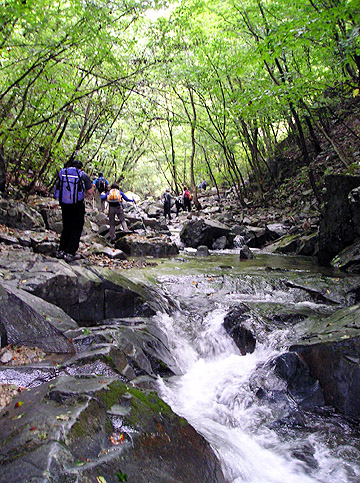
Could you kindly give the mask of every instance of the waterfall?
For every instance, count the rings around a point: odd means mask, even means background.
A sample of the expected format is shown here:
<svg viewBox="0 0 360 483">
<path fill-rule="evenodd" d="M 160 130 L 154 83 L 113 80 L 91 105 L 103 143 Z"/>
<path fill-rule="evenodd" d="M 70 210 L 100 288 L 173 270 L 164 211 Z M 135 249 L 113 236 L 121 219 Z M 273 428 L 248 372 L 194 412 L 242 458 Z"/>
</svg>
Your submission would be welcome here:
<svg viewBox="0 0 360 483">
<path fill-rule="evenodd" d="M 214 303 L 208 311 L 203 310 L 201 316 L 194 314 L 194 296 L 189 304 L 190 309 L 179 308 L 173 315 L 158 313 L 157 323 L 167 336 L 172 354 L 179 368 L 179 375 L 166 380 L 158 379 L 159 393 L 178 415 L 185 417 L 194 428 L 209 442 L 221 462 L 226 481 L 236 483 L 244 482 L 253 483 L 296 483 L 340 481 L 350 483 L 360 481 L 359 450 L 346 438 L 329 437 L 331 427 L 315 414 L 308 417 L 313 418 L 315 429 L 307 427 L 297 432 L 293 429 L 277 431 L 275 422 L 281 417 L 283 408 L 279 405 L 267 403 L 256 398 L 250 382 L 267 361 L 283 352 L 287 337 L 286 330 L 274 331 L 268 335 L 267 340 L 257 344 L 253 354 L 242 355 L 223 327 L 224 317 L 235 296 L 232 291 L 227 299 L 222 296 L 222 301 L 214 297 Z M 296 297 L 292 304 L 303 302 Z M 204 302 L 199 294 L 198 302 Z M 171 292 L 171 283 L 166 290 Z M 184 297 L 190 296 L 188 289 Z M 262 298 L 257 292 L 256 299 Z M 176 287 L 176 298 L 179 293 Z"/>
</svg>

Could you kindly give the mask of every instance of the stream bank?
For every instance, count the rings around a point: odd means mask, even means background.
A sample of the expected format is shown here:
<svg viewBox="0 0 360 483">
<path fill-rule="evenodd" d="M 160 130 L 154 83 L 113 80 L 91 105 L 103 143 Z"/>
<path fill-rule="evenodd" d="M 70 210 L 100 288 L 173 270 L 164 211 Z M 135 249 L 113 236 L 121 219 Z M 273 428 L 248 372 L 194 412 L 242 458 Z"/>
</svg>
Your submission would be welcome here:
<svg viewBox="0 0 360 483">
<path fill-rule="evenodd" d="M 359 378 L 358 311 L 360 281 L 357 275 L 339 271 L 334 267 L 318 267 L 316 258 L 281 256 L 252 247 L 253 259 L 240 261 L 239 250 L 226 249 L 227 241 L 247 235 L 250 243 L 259 244 L 269 236 L 279 240 L 284 226 L 256 227 L 246 223 L 247 230 L 240 232 L 221 226 L 225 220 L 197 223 L 198 214 L 184 215 L 170 228 L 159 221 L 150 221 L 147 226 L 156 232 L 131 235 L 118 234 L 118 242 L 133 239 L 135 249 L 156 250 L 131 259 L 119 248 L 106 245 L 106 227 L 90 225 L 82 240 L 82 258 L 70 265 L 51 256 L 57 245 L 57 236 L 42 223 L 56 226 L 48 205 L 46 217 L 37 217 L 32 210 L 9 213 L 25 230 L 13 227 L 2 237 L 0 264 L 2 301 L 1 311 L 1 339 L 21 347 L 40 346 L 46 357 L 21 367 L 0 365 L 1 381 L 25 388 L 1 414 L 3 468 L 8 482 L 25 472 L 37 481 L 86 481 L 102 476 L 107 481 L 147 481 L 150 477 L 162 481 L 189 481 L 189 475 L 197 474 L 198 481 L 257 481 L 260 477 L 270 481 L 305 481 L 308 474 L 317 481 L 325 481 L 338 464 L 343 481 L 355 481 L 359 473 L 356 464 L 358 409 L 357 384 L 349 383 Z M 183 250 L 166 259 L 154 257 L 178 244 L 173 240 L 185 224 L 192 221 L 209 247 L 207 256 L 196 256 L 197 248 Z M 246 462 L 252 455 L 243 451 L 248 446 L 260 449 L 257 458 L 282 467 L 278 474 L 254 472 Z M 322 426 L 335 436 L 329 445 L 337 446 L 346 433 L 351 449 L 345 458 L 337 455 L 323 441 Z M 186 452 L 190 455 L 191 467 L 183 465 L 178 456 Z M 308 439 L 313 423 L 320 433 L 315 442 Z M 140 468 L 145 457 L 146 471 Z"/>
</svg>

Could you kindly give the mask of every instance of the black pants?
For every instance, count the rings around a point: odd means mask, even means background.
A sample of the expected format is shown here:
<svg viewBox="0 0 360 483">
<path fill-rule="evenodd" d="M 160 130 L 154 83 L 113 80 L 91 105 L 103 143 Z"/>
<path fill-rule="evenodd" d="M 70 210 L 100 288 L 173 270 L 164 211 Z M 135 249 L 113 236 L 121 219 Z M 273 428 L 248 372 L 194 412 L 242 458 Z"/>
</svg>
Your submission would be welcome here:
<svg viewBox="0 0 360 483">
<path fill-rule="evenodd" d="M 85 202 L 79 202 L 74 204 L 61 204 L 63 228 L 60 239 L 60 250 L 70 254 L 75 255 L 79 247 L 80 238 L 82 233 L 85 217 Z"/>
<path fill-rule="evenodd" d="M 168 216 L 169 220 L 171 220 L 171 207 L 170 203 L 166 202 L 164 204 L 164 214 L 165 220 Z"/>
<path fill-rule="evenodd" d="M 191 211 L 191 200 L 190 200 L 186 198 L 184 198 L 184 211 L 192 212 Z"/>
<path fill-rule="evenodd" d="M 178 216 L 180 209 L 184 210 L 184 206 L 182 202 L 178 200 L 175 200 L 176 214 Z"/>
</svg>

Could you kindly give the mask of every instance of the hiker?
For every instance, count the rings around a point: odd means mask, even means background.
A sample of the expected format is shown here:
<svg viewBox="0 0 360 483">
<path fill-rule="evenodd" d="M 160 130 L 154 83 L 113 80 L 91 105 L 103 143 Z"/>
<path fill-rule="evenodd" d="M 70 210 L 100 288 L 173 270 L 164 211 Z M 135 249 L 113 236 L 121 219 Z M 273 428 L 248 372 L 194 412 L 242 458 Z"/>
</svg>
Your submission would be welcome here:
<svg viewBox="0 0 360 483">
<path fill-rule="evenodd" d="M 78 249 L 85 219 L 85 204 L 84 199 L 86 194 L 93 195 L 95 188 L 91 180 L 82 170 L 82 162 L 77 159 L 75 159 L 68 162 L 64 168 L 60 170 L 55 186 L 54 197 L 59 200 L 62 212 L 62 220 L 63 226 L 60 238 L 58 257 L 63 258 L 68 262 L 73 261 L 76 257 L 76 253 Z"/>
<path fill-rule="evenodd" d="M 204 178 L 203 181 L 201 183 L 201 188 L 205 191 L 208 185 L 208 184 Z"/>
<path fill-rule="evenodd" d="M 96 189 L 94 197 L 97 208 L 100 211 L 104 211 L 105 205 L 105 200 L 102 200 L 101 197 L 102 194 L 107 193 L 109 185 L 108 179 L 104 178 L 102 171 L 98 173 L 98 178 L 94 179 L 94 184 Z"/>
<path fill-rule="evenodd" d="M 176 216 L 178 217 L 181 209 L 184 210 L 183 197 L 180 193 L 175 199 Z"/>
<path fill-rule="evenodd" d="M 165 223 L 168 216 L 169 221 L 170 223 L 171 219 L 171 209 L 173 197 L 172 196 L 170 193 L 170 189 L 168 187 L 162 197 L 163 207 L 164 211 Z"/>
<path fill-rule="evenodd" d="M 190 192 L 186 186 L 184 186 L 183 191 L 183 197 L 184 211 L 192 212 L 191 211 L 191 204 L 192 196 Z"/>
<path fill-rule="evenodd" d="M 119 220 L 124 231 L 129 231 L 125 219 L 123 204 L 123 200 L 136 203 L 134 199 L 129 199 L 120 189 L 118 183 L 112 183 L 108 192 L 108 193 L 101 195 L 101 201 L 107 201 L 109 206 L 109 210 L 108 217 L 109 215 L 110 233 L 110 238 L 111 242 L 114 242 L 116 238 L 115 233 L 115 221 L 116 215 Z"/>
</svg>

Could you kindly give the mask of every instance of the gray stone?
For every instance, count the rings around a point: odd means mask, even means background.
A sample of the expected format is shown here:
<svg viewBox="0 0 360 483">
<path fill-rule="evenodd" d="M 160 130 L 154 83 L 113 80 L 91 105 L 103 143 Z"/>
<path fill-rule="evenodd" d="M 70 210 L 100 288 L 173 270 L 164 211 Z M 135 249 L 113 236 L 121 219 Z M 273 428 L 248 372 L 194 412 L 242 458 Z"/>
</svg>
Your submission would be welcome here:
<svg viewBox="0 0 360 483">
<path fill-rule="evenodd" d="M 250 249 L 247 245 L 244 245 L 240 250 L 239 256 L 241 260 L 252 259 L 254 258 L 254 255 Z"/>
<path fill-rule="evenodd" d="M 167 257 L 165 256 L 176 255 L 179 251 L 177 246 L 167 235 L 160 235 L 149 238 L 134 235 L 130 237 L 124 236 L 116 241 L 115 246 L 129 256 L 151 256 L 156 258 Z"/>
<path fill-rule="evenodd" d="M 0 285 L 0 320 L 6 331 L 8 342 L 13 344 L 26 345 L 30 347 L 39 347 L 48 352 L 60 352 L 64 353 L 74 351 L 73 345 L 69 341 L 68 337 L 63 334 L 68 330 L 76 328 L 77 324 L 61 309 L 49 303 L 22 290 L 15 288 L 13 284 L 2 282 Z"/>
<path fill-rule="evenodd" d="M 333 406 L 343 414 L 358 419 L 360 418 L 360 357 L 360 305 L 355 305 L 338 311 L 324 320 L 320 320 L 313 325 L 311 332 L 307 331 L 299 341 L 289 349 L 295 351 L 308 366 L 313 377 L 317 378 L 323 392 L 326 404 Z"/>
<path fill-rule="evenodd" d="M 10 227 L 25 230 L 29 229 L 36 230 L 45 230 L 45 223 L 40 213 L 29 206 L 19 201 L 12 199 L 8 200 L 0 199 L 0 223 Z"/>
<path fill-rule="evenodd" d="M 196 252 L 196 256 L 201 257 L 206 257 L 210 255 L 208 247 L 206 245 L 202 245 L 198 247 Z"/>
<path fill-rule="evenodd" d="M 254 352 L 256 343 L 256 340 L 253 334 L 252 329 L 248 324 L 248 315 L 250 311 L 248 307 L 242 304 L 241 306 L 233 308 L 224 318 L 223 325 L 226 331 L 232 338 L 239 349 L 242 355 Z"/>
<path fill-rule="evenodd" d="M 212 248 L 212 245 L 215 240 L 223 236 L 227 238 L 227 243 L 230 247 L 236 234 L 230 234 L 231 232 L 230 228 L 220 223 L 207 220 L 195 219 L 185 223 L 180 233 L 180 238 L 185 245 L 186 246 L 196 248 L 201 245 L 205 245 L 209 248 Z"/>
<path fill-rule="evenodd" d="M 221 236 L 214 241 L 212 245 L 212 249 L 217 250 L 222 250 L 226 248 L 227 244 L 227 237 L 225 236 Z"/>
<path fill-rule="evenodd" d="M 193 481 L 212 483 L 225 483 L 219 463 L 209 444 L 183 419 L 173 413 L 169 406 L 153 392 L 154 384 L 148 383 L 149 389 L 137 387 L 110 377 L 85 377 L 80 378 L 62 377 L 20 394 L 24 410 L 16 405 L 17 400 L 3 412 L 0 421 L 0 431 L 2 438 L 0 461 L 1 468 L 0 483 L 18 481 L 25 476 L 28 481 L 44 481 L 50 478 L 57 482 L 73 481 L 74 477 L 79 481 L 95 481 L 100 474 L 105 481 L 114 482 L 121 477 L 133 482 L 142 483 L 150 481 L 187 481 L 189 474 Z"/>
<path fill-rule="evenodd" d="M 349 193 L 356 188 L 360 186 L 360 176 L 334 175 L 329 175 L 325 177 L 325 185 L 324 206 L 322 210 L 319 228 L 319 246 L 318 259 L 320 264 L 328 265 L 333 258 L 345 248 L 353 243 L 355 239 L 356 232 L 352 217 L 349 198 Z"/>
</svg>

